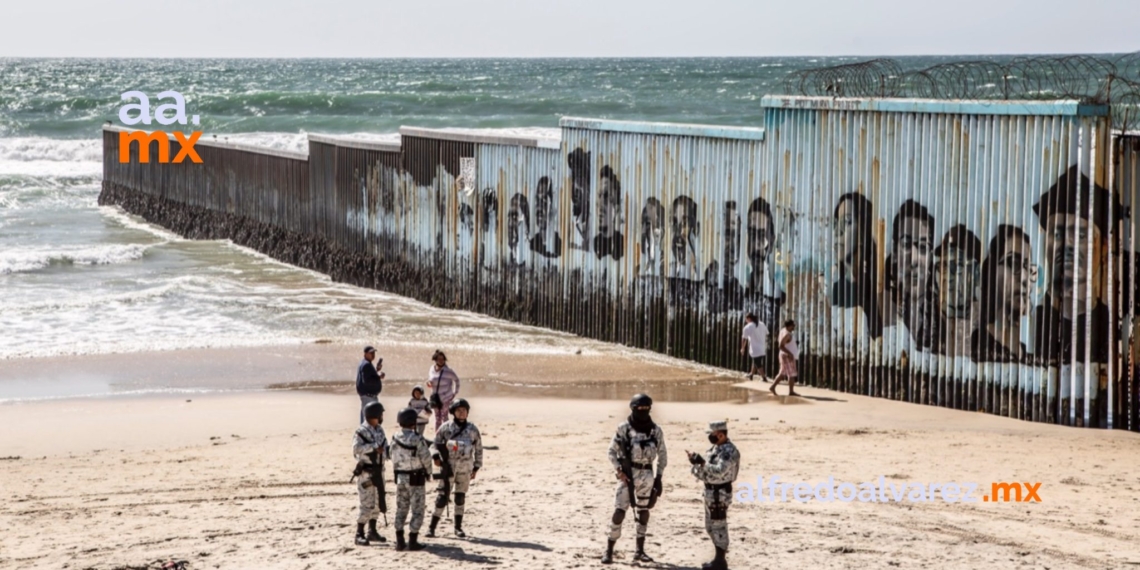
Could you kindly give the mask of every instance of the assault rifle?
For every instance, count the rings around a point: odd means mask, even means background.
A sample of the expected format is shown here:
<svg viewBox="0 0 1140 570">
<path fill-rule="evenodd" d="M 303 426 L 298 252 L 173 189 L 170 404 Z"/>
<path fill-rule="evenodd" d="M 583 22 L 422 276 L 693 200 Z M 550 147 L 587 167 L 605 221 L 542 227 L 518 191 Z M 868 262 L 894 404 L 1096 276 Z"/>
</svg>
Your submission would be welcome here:
<svg viewBox="0 0 1140 570">
<path fill-rule="evenodd" d="M 626 437 L 621 440 L 622 446 L 621 470 L 628 480 L 627 487 L 630 497 L 630 508 L 637 508 L 636 496 L 634 488 L 635 484 L 632 465 L 632 437 L 627 433 Z M 652 510 L 663 490 L 660 477 L 655 479 L 651 493 L 648 501 L 647 508 Z"/>
<path fill-rule="evenodd" d="M 626 436 L 622 441 L 622 457 L 620 463 L 621 472 L 625 475 L 630 504 L 630 509 L 636 509 L 637 505 L 634 488 L 635 483 L 632 466 L 632 439 L 627 432 Z"/>
</svg>

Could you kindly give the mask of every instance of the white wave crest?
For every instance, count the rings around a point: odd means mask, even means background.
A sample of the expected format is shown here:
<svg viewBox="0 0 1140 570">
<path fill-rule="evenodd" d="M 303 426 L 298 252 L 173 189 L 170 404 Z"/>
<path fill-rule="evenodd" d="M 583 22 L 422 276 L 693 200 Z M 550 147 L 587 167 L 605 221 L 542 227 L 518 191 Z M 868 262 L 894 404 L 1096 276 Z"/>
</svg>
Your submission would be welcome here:
<svg viewBox="0 0 1140 570">
<path fill-rule="evenodd" d="M 0 274 L 16 273 L 34 271 L 45 268 L 54 263 L 81 265 L 98 265 L 123 263 L 140 259 L 148 249 L 159 244 L 108 244 L 110 245 L 61 247 L 56 249 L 24 249 L 18 248 L 0 251 Z"/>
<path fill-rule="evenodd" d="M 24 175 L 40 177 L 87 177 L 98 176 L 102 171 L 102 143 L 100 139 L 55 139 L 40 137 L 18 137 L 14 138 L 0 138 L 0 175 Z"/>
<path fill-rule="evenodd" d="M 66 162 L 87 162 L 102 163 L 102 139 L 56 139 L 41 137 L 17 137 L 15 138 L 0 138 L 0 163 L 12 161 L 28 162 L 39 161 Z"/>
<path fill-rule="evenodd" d="M 147 222 L 141 218 L 127 213 L 118 206 L 98 206 L 100 213 L 109 218 L 123 227 L 149 233 L 164 240 L 166 242 L 187 241 L 177 234 L 157 225 Z"/>
</svg>

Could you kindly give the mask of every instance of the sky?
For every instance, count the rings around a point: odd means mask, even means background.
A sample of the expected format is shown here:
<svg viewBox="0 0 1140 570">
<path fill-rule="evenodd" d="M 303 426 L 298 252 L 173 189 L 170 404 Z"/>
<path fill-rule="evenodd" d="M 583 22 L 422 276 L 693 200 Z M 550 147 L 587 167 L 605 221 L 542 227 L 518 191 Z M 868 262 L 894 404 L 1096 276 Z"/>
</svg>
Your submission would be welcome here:
<svg viewBox="0 0 1140 570">
<path fill-rule="evenodd" d="M 1140 50 L 1140 0 L 800 0 L 401 0 L 209 0 L 176 2 L 171 0 L 6 0 L 0 25 L 0 57 L 628 57 L 854 55 L 942 55 L 1130 52 Z"/>
</svg>

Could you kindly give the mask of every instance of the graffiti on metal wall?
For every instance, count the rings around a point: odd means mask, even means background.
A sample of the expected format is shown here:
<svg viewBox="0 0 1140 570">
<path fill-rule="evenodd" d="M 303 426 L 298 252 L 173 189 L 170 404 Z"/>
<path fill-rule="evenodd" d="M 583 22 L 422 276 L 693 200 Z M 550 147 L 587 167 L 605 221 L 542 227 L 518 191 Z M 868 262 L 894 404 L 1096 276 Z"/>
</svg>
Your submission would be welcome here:
<svg viewBox="0 0 1140 570">
<path fill-rule="evenodd" d="M 557 215 L 558 210 L 554 195 L 553 185 L 550 176 L 541 176 L 535 186 L 535 231 L 530 240 L 530 249 L 537 254 L 546 258 L 557 258 L 561 256 L 563 247 Z"/>
<path fill-rule="evenodd" d="M 626 297 L 644 319 L 657 304 L 667 308 L 664 347 L 707 345 L 705 360 L 722 363 L 735 352 L 742 315 L 753 313 L 774 332 L 789 318 L 797 319 L 805 356 L 848 363 L 832 374 L 903 374 L 907 382 L 952 380 L 956 388 L 930 388 L 929 403 L 984 408 L 986 396 L 963 382 L 1014 389 L 1025 397 L 1072 399 L 1053 416 L 1100 417 L 1122 333 L 1110 305 L 1123 306 L 1120 289 L 1106 273 L 1118 254 L 1108 241 L 1127 214 L 1118 197 L 1096 182 L 1105 173 L 1089 160 L 1093 122 L 1071 117 L 962 116 L 846 111 L 842 119 L 798 107 L 768 113 L 771 140 L 655 135 L 609 137 L 605 131 L 565 129 L 561 150 L 478 144 L 475 160 L 461 159 L 462 175 L 449 187 L 450 174 L 439 168 L 437 184 L 452 188 L 438 230 L 454 232 L 452 259 L 464 276 L 479 270 L 484 287 L 500 282 L 520 296 L 530 282 L 549 295 L 575 286 L 590 310 Z M 412 235 L 439 198 L 404 176 L 400 187 L 378 193 L 385 224 Z M 858 384 L 858 391 L 913 390 Z M 405 203 L 403 222 L 386 215 Z"/>
</svg>

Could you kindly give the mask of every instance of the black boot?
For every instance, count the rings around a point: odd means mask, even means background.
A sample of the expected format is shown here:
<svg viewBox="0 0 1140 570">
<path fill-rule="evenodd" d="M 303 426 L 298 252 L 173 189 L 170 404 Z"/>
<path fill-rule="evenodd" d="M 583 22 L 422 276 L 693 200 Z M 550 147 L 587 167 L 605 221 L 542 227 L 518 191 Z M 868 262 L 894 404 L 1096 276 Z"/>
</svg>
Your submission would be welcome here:
<svg viewBox="0 0 1140 570">
<path fill-rule="evenodd" d="M 436 534 L 436 530 L 441 517 L 436 516 L 432 515 L 427 536 L 435 538 Z"/>
<path fill-rule="evenodd" d="M 416 551 L 423 550 L 426 546 L 418 541 L 418 533 L 410 533 L 410 541 L 408 545 L 408 550 L 412 551 Z"/>
<path fill-rule="evenodd" d="M 716 554 L 714 560 L 708 563 L 702 564 L 702 570 L 728 570 L 727 563 L 725 557 L 726 551 L 718 547 L 716 549 Z"/>
<path fill-rule="evenodd" d="M 376 542 L 383 543 L 387 540 L 377 532 L 376 524 L 377 520 L 369 520 L 369 530 L 367 538 L 370 542 Z"/>
<path fill-rule="evenodd" d="M 652 563 L 653 559 L 647 556 L 644 551 L 644 547 L 645 537 L 636 537 L 636 551 L 633 560 L 639 562 Z"/>
<path fill-rule="evenodd" d="M 462 528 L 463 515 L 455 515 L 454 528 L 456 537 L 463 538 L 467 537 Z"/>
<path fill-rule="evenodd" d="M 396 533 L 396 539 L 397 541 L 395 549 L 397 551 L 404 551 L 407 546 L 405 540 L 404 531 L 398 530 Z"/>
<path fill-rule="evenodd" d="M 369 546 L 369 542 L 364 533 L 364 524 L 358 523 L 357 527 L 357 531 L 355 539 L 355 544 L 359 546 Z"/>
<path fill-rule="evenodd" d="M 604 564 L 609 564 L 613 562 L 613 552 L 615 541 L 611 540 L 607 540 L 607 548 L 605 553 L 602 558 L 601 562 Z"/>
</svg>

